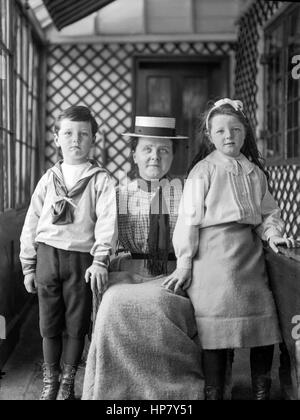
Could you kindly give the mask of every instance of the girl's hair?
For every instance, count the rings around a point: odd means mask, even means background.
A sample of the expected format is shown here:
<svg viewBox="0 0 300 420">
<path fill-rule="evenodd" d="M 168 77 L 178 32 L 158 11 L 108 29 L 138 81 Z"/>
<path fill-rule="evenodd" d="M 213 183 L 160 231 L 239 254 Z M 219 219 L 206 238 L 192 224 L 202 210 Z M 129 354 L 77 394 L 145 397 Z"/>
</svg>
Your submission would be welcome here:
<svg viewBox="0 0 300 420">
<path fill-rule="evenodd" d="M 237 110 L 232 106 L 228 104 L 223 104 L 213 109 L 214 105 L 207 110 L 202 117 L 200 125 L 200 147 L 199 151 L 193 160 L 191 165 L 188 170 L 188 174 L 198 162 L 203 159 L 216 148 L 209 138 L 209 132 L 211 129 L 211 119 L 217 115 L 224 115 L 235 116 L 242 123 L 245 128 L 246 134 L 244 143 L 241 149 L 241 151 L 248 159 L 259 167 L 265 174 L 268 179 L 269 175 L 263 164 L 264 160 L 261 155 L 257 147 L 254 133 L 250 123 L 243 111 Z M 208 128 L 205 124 L 208 117 Z"/>
<path fill-rule="evenodd" d="M 95 119 L 88 108 L 84 106 L 71 106 L 60 113 L 56 119 L 54 124 L 53 131 L 56 135 L 60 129 L 60 124 L 63 119 L 68 119 L 72 121 L 86 121 L 91 123 L 92 135 L 95 136 L 98 130 L 98 125 Z"/>
</svg>

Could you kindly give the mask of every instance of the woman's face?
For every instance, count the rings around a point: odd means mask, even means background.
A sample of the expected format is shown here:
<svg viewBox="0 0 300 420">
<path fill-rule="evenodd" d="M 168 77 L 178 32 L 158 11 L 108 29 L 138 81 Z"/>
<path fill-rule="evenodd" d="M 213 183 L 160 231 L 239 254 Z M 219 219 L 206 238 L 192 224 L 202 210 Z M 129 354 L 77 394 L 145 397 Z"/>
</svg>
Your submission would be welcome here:
<svg viewBox="0 0 300 420">
<path fill-rule="evenodd" d="M 217 114 L 211 118 L 210 123 L 210 138 L 211 142 L 215 145 L 216 149 L 228 156 L 233 157 L 237 157 L 240 153 L 240 151 L 244 143 L 246 132 L 245 128 L 241 121 L 236 117 L 232 115 Z"/>
<path fill-rule="evenodd" d="M 160 179 L 166 174 L 167 174 L 171 166 L 173 157 L 172 139 L 152 139 L 144 137 L 140 137 L 135 150 L 133 154 L 133 160 L 137 165 L 139 169 L 139 173 L 142 178 L 146 180 Z"/>
</svg>

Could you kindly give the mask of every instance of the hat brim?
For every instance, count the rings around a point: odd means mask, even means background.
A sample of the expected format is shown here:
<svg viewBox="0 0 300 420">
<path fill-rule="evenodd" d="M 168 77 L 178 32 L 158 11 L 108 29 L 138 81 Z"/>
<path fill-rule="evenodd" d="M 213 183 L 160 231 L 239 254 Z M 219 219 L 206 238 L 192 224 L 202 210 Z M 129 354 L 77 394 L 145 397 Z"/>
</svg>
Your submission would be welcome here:
<svg viewBox="0 0 300 420">
<path fill-rule="evenodd" d="M 123 133 L 120 135 L 127 137 L 137 137 L 135 138 L 141 137 L 145 138 L 162 139 L 176 139 L 181 140 L 179 139 L 185 140 L 189 138 L 186 136 L 155 136 L 142 134 L 130 133 Z"/>
</svg>

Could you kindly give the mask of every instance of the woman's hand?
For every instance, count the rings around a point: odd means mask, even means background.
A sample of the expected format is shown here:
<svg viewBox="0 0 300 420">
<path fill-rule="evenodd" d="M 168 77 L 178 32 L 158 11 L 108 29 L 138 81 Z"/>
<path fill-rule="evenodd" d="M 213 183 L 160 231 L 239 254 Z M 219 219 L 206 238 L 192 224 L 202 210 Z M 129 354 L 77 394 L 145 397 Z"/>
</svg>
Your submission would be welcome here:
<svg viewBox="0 0 300 420">
<path fill-rule="evenodd" d="M 35 273 L 32 273 L 25 275 L 24 280 L 24 285 L 28 293 L 35 294 L 37 293 L 36 280 L 36 275 Z"/>
<path fill-rule="evenodd" d="M 106 267 L 100 266 L 96 264 L 92 264 L 86 271 L 85 276 L 85 280 L 87 284 L 90 280 L 90 283 L 91 289 L 93 293 L 101 293 L 103 294 L 106 290 L 108 286 L 108 271 Z"/>
<path fill-rule="evenodd" d="M 280 252 L 279 251 L 277 245 L 286 245 L 288 249 L 289 248 L 293 248 L 297 246 L 297 242 L 295 239 L 289 238 L 285 238 L 278 236 L 273 236 L 269 238 L 268 243 L 272 250 L 276 253 Z"/>
<path fill-rule="evenodd" d="M 163 287 L 170 290 L 173 290 L 176 295 L 180 287 L 183 290 L 185 290 L 190 286 L 192 277 L 191 274 L 191 269 L 177 268 L 172 274 L 168 276 L 162 284 Z"/>
</svg>

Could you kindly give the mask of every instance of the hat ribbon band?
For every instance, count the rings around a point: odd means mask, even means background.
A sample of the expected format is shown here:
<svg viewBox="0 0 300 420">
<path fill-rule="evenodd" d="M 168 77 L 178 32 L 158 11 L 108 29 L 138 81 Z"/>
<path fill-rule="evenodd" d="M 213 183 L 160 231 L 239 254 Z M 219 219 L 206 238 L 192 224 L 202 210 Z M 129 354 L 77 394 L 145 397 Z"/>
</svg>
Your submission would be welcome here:
<svg viewBox="0 0 300 420">
<path fill-rule="evenodd" d="M 169 137 L 176 137 L 176 129 L 160 127 L 150 127 L 136 126 L 135 129 L 135 134 L 138 134 L 142 136 L 144 135 L 147 136 L 155 136 L 160 137 L 158 136 Z"/>
</svg>

